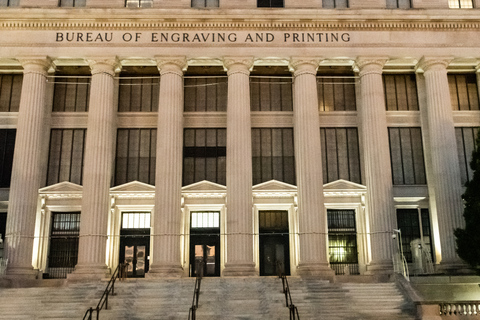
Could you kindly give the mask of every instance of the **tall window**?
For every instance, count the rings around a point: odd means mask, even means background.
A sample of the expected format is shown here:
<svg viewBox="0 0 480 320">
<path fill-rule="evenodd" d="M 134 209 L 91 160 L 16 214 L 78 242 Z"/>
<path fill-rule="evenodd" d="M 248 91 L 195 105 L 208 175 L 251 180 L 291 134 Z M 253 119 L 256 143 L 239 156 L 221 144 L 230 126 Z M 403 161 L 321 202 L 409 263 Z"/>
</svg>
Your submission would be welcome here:
<svg viewBox="0 0 480 320">
<path fill-rule="evenodd" d="M 84 151 L 86 138 L 86 129 L 51 129 L 50 144 L 47 177 L 47 185 L 51 185 L 59 182 L 66 181 L 72 182 L 78 184 L 82 184 Z"/>
<path fill-rule="evenodd" d="M 205 180 L 224 185 L 226 185 L 226 129 L 213 129 L 184 129 L 184 136 L 183 169 L 183 185 L 186 185 Z"/>
<path fill-rule="evenodd" d="M 87 112 L 88 108 L 91 77 L 86 75 L 74 76 L 64 74 L 66 75 L 56 75 L 55 77 L 53 109 L 54 112 Z"/>
<path fill-rule="evenodd" d="M 293 141 L 293 129 L 289 128 L 252 128 L 252 151 L 253 183 L 254 185 L 274 179 L 291 184 L 296 184 L 295 171 L 294 146 Z"/>
<path fill-rule="evenodd" d="M 459 127 L 455 129 L 457 144 L 457 148 L 459 160 L 461 175 L 461 180 L 463 185 L 468 181 L 473 178 L 473 172 L 470 167 L 470 162 L 472 158 L 472 153 L 476 146 L 476 139 L 479 128 L 475 127 Z"/>
<path fill-rule="evenodd" d="M 145 8 L 149 8 L 153 7 L 153 0 L 126 0 L 125 6 L 131 8 L 141 7 Z"/>
<path fill-rule="evenodd" d="M 15 144 L 16 130 L 14 129 L 0 129 L 0 188 L 9 188 L 10 184 L 12 169 L 14 149 Z"/>
<path fill-rule="evenodd" d="M 356 111 L 355 80 L 353 76 L 347 76 L 317 76 L 317 87 L 319 107 L 319 111 Z"/>
<path fill-rule="evenodd" d="M 471 0 L 448 0 L 449 8 L 473 8 L 473 1 Z"/>
<path fill-rule="evenodd" d="M 419 110 L 418 105 L 416 82 L 415 74 L 384 74 L 383 79 L 385 95 L 386 109 L 388 111 L 412 111 Z"/>
<path fill-rule="evenodd" d="M 393 179 L 393 184 L 398 185 L 405 185 L 426 184 L 426 179 L 424 161 L 423 149 L 421 133 L 421 128 L 389 128 L 390 153 Z"/>
<path fill-rule="evenodd" d="M 343 8 L 347 8 L 349 7 L 348 0 L 323 0 L 322 4 L 323 6 L 323 8 L 338 8 L 336 9 Z"/>
<path fill-rule="evenodd" d="M 386 7 L 389 9 L 407 9 L 412 8 L 411 0 L 387 0 Z"/>
<path fill-rule="evenodd" d="M 280 77 L 258 76 L 252 76 L 250 79 L 251 111 L 293 111 L 292 92 L 292 81 L 291 77 Z"/>
<path fill-rule="evenodd" d="M 48 263 L 47 274 L 48 278 L 66 278 L 69 273 L 73 272 L 78 259 L 78 246 L 80 222 L 80 212 L 52 212 L 52 221 L 50 237 L 50 245 L 48 257 Z"/>
<path fill-rule="evenodd" d="M 401 233 L 401 238 L 404 256 L 409 263 L 413 262 L 413 258 L 411 246 L 413 240 L 420 239 L 426 245 L 422 249 L 431 254 L 431 259 L 433 259 L 432 241 L 431 234 L 429 214 L 428 209 L 397 209 L 397 226 Z"/>
<path fill-rule="evenodd" d="M 19 4 L 20 0 L 0 0 L 0 7 L 15 7 L 19 6 Z"/>
<path fill-rule="evenodd" d="M 449 74 L 448 79 L 450 91 L 452 108 L 454 110 L 479 110 L 479 104 L 477 84 L 476 75 L 472 73 L 473 74 Z"/>
<path fill-rule="evenodd" d="M 336 274 L 343 274 L 347 273 L 352 274 L 359 274 L 358 263 L 358 255 L 356 235 L 355 210 L 337 210 L 329 209 L 327 211 L 328 231 L 329 253 L 329 260 L 331 268 L 334 270 Z"/>
<path fill-rule="evenodd" d="M 86 3 L 86 0 L 60 0 L 59 5 L 61 7 L 85 7 Z"/>
<path fill-rule="evenodd" d="M 156 139 L 157 129 L 145 128 L 147 129 L 118 129 L 117 134 L 117 141 L 115 169 L 115 178 L 114 185 L 120 185 L 134 180 L 154 185 L 155 183 L 156 149 Z"/>
<path fill-rule="evenodd" d="M 219 7 L 219 0 L 192 0 L 191 5 L 193 7 L 204 7 L 202 8 L 211 7 Z"/>
<path fill-rule="evenodd" d="M 204 77 L 197 77 L 193 76 L 184 78 L 184 112 L 225 112 L 227 109 L 227 77 L 223 76 L 218 77 L 214 76 Z"/>
<path fill-rule="evenodd" d="M 321 128 L 322 155 L 323 183 L 331 182 L 340 179 L 351 181 L 357 183 L 361 183 L 360 157 L 359 152 L 359 145 L 357 128 Z"/>
<path fill-rule="evenodd" d="M 257 7 L 283 7 L 284 5 L 284 4 L 283 0 L 257 0 Z"/>
<path fill-rule="evenodd" d="M 24 76 L 20 74 L 10 75 L 4 74 L 6 75 L 0 75 L 0 112 L 18 112 L 19 108 L 21 92 L 23 77 Z"/>
<path fill-rule="evenodd" d="M 159 76 L 157 71 L 157 73 L 137 75 L 135 76 L 131 76 L 127 73 L 122 74 L 120 78 L 119 87 L 118 112 L 154 112 L 158 111 L 159 91 Z"/>
</svg>

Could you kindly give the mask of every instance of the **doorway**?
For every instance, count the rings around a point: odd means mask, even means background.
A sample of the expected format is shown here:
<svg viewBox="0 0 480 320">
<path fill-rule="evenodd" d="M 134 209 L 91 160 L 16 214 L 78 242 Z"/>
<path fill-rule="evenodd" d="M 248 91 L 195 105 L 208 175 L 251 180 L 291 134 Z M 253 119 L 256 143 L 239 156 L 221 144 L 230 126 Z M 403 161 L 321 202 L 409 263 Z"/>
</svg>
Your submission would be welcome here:
<svg viewBox="0 0 480 320">
<path fill-rule="evenodd" d="M 119 262 L 127 263 L 127 277 L 144 277 L 149 269 L 150 227 L 150 213 L 123 213 L 122 218 L 122 228 L 120 232 L 120 243 Z"/>
<path fill-rule="evenodd" d="M 260 272 L 260 276 L 276 276 L 280 273 L 290 275 L 289 239 L 288 211 L 259 211 L 259 236 Z"/>
<path fill-rule="evenodd" d="M 219 212 L 191 212 L 190 245 L 190 276 L 195 277 L 199 275 L 210 277 L 220 276 L 220 235 Z"/>
</svg>

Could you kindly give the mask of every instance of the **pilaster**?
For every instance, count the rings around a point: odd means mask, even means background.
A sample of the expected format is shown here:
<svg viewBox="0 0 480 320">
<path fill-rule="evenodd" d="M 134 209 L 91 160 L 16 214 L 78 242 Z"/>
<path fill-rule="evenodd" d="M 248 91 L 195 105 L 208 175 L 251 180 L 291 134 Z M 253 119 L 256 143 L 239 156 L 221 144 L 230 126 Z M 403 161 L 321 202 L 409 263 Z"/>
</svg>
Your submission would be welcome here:
<svg viewBox="0 0 480 320">
<path fill-rule="evenodd" d="M 367 273 L 393 273 L 392 256 L 392 239 L 391 235 L 395 226 L 394 221 L 395 214 L 393 202 L 393 188 L 389 149 L 388 132 L 382 74 L 382 69 L 387 59 L 379 57 L 362 57 L 356 60 L 356 65 L 359 69 L 360 101 L 358 108 L 358 114 L 360 122 L 360 133 L 363 144 L 365 175 L 365 184 L 367 188 L 366 205 L 366 211 L 369 216 L 371 248 L 371 255 L 372 259 L 367 267 Z"/>
<path fill-rule="evenodd" d="M 116 121 L 116 112 L 114 95 L 115 85 L 114 77 L 116 69 L 120 67 L 117 59 L 113 57 L 88 60 L 92 74 L 85 151 L 82 204 L 78 260 L 74 273 L 69 275 L 68 279 L 89 278 L 101 278 L 108 274 L 106 263 L 106 247 L 108 224 L 108 216 L 110 209 L 110 200 L 109 191 L 113 170 Z"/>
<path fill-rule="evenodd" d="M 255 265 L 253 253 L 253 224 L 252 163 L 251 127 L 250 108 L 250 86 L 249 77 L 253 62 L 252 57 L 226 57 L 224 61 L 224 66 L 227 71 L 228 79 L 227 124 L 227 161 L 226 165 L 227 197 L 227 219 L 226 231 L 227 237 L 226 241 L 227 245 L 224 275 L 229 276 L 246 276 L 255 275 Z"/>
<path fill-rule="evenodd" d="M 159 104 L 157 126 L 157 138 L 155 188 L 155 214 L 153 218 L 153 244 L 152 263 L 147 277 L 179 277 L 183 274 L 181 254 L 182 221 L 181 200 L 183 153 L 183 116 L 184 102 L 183 71 L 188 66 L 185 57 L 156 57 L 160 76 Z"/>
<path fill-rule="evenodd" d="M 323 192 L 323 180 L 321 148 L 316 75 L 319 63 L 319 59 L 309 58 L 293 58 L 290 62 L 290 67 L 293 73 L 293 112 L 295 157 L 298 197 L 298 219 L 299 261 L 297 273 L 301 275 L 313 275 L 334 278 L 334 272 L 329 266 L 327 250 L 327 223 Z"/>
<path fill-rule="evenodd" d="M 6 243 L 5 248 L 8 265 L 7 274 L 20 278 L 35 278 L 36 273 L 32 266 L 33 245 L 38 198 L 38 190 L 41 186 L 41 165 L 44 161 L 41 156 L 46 154 L 42 151 L 42 139 L 45 135 L 46 120 L 46 112 L 45 101 L 47 82 L 47 72 L 53 62 L 47 57 L 26 57 L 19 60 L 24 68 L 24 72 L 15 144 L 10 191 L 6 231 Z"/>
</svg>

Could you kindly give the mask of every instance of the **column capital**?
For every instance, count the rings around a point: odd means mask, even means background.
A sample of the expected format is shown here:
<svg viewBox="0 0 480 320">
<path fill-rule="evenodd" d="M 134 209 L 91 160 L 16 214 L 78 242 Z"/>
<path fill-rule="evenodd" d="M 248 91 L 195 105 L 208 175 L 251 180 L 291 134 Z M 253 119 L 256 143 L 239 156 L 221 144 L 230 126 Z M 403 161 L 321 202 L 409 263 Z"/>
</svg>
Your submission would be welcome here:
<svg viewBox="0 0 480 320">
<path fill-rule="evenodd" d="M 39 73 L 45 76 L 47 75 L 48 71 L 51 67 L 55 67 L 50 57 L 46 56 L 30 56 L 28 57 L 21 57 L 17 59 L 22 65 L 24 69 L 24 74 L 31 73 Z"/>
<path fill-rule="evenodd" d="M 113 77 L 115 74 L 116 70 L 121 68 L 121 66 L 120 62 L 117 57 L 94 57 L 92 58 L 87 60 L 88 63 L 91 69 L 92 76 L 93 75 L 101 73 L 107 74 Z"/>
<path fill-rule="evenodd" d="M 291 72 L 292 72 L 294 77 L 296 77 L 303 74 L 311 74 L 316 76 L 318 67 L 320 63 L 320 59 L 319 58 L 307 57 L 292 57 L 289 62 L 289 68 Z"/>
<path fill-rule="evenodd" d="M 156 61 L 157 63 L 157 67 L 161 76 L 168 73 L 175 74 L 181 77 L 188 66 L 187 61 L 185 56 L 155 56 Z"/>
<path fill-rule="evenodd" d="M 421 71 L 425 72 L 432 71 L 437 71 L 446 70 L 449 64 L 453 59 L 453 57 L 425 57 L 425 56 L 421 58 L 421 60 L 417 63 L 416 68 L 417 72 Z"/>
<path fill-rule="evenodd" d="M 383 67 L 389 58 L 385 57 L 358 57 L 356 61 L 355 62 L 354 68 L 358 68 L 359 70 L 359 76 L 362 77 L 365 75 L 374 73 L 377 74 L 382 74 Z"/>
<path fill-rule="evenodd" d="M 224 57 L 223 61 L 224 65 L 224 69 L 227 71 L 227 75 L 230 75 L 236 73 L 244 73 L 245 75 L 249 75 L 250 71 L 253 67 L 254 60 L 253 57 Z"/>
</svg>

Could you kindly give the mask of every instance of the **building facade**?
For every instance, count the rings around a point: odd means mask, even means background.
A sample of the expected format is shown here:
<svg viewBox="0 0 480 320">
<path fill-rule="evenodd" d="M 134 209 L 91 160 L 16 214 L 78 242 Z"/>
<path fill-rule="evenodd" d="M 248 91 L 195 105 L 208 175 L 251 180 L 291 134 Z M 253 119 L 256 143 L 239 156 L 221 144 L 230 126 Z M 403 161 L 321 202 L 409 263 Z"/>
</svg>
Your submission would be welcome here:
<svg viewBox="0 0 480 320">
<path fill-rule="evenodd" d="M 453 230 L 463 226 L 462 186 L 473 175 L 468 165 L 480 122 L 478 69 L 480 53 L 478 0 L 302 0 L 219 0 L 4 0 L 0 2 L 0 221 L 7 278 L 87 278 L 104 277 L 121 262 L 129 262 L 129 275 L 138 277 L 193 276 L 201 269 L 207 276 L 236 276 L 275 275 L 280 270 L 293 275 L 315 275 L 331 279 L 336 274 L 390 274 L 396 269 L 400 252 L 416 273 L 458 272 L 466 268 L 456 254 Z"/>
</svg>

